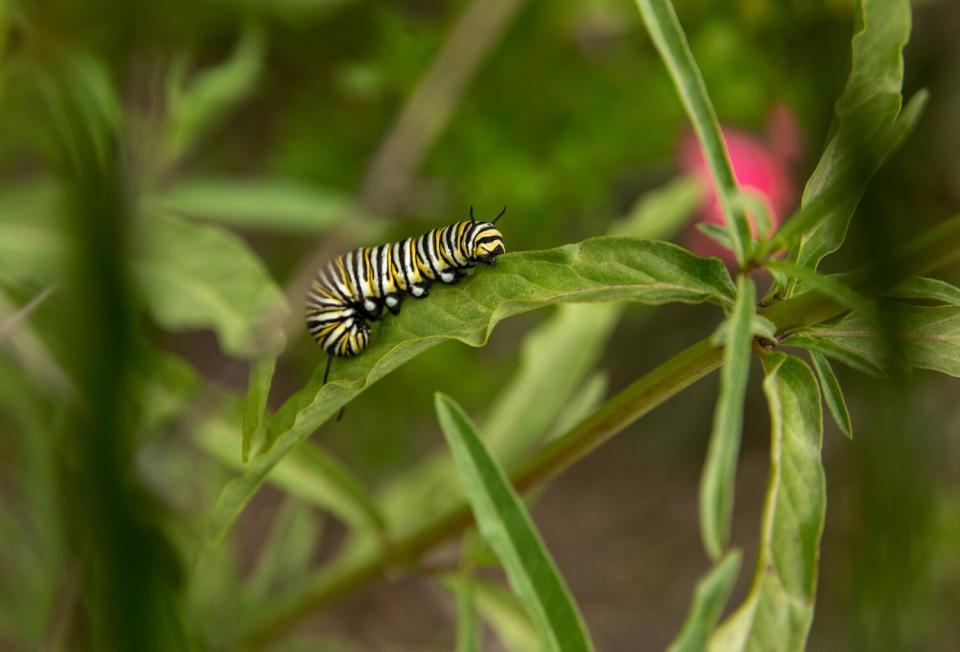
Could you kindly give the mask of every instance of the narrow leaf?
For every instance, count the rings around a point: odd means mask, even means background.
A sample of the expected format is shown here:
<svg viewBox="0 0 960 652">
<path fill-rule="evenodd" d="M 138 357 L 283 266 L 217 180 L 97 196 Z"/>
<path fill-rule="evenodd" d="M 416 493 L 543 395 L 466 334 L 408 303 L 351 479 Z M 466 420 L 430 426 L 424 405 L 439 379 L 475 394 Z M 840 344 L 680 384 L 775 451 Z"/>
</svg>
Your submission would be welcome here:
<svg viewBox="0 0 960 652">
<path fill-rule="evenodd" d="M 361 483 L 348 468 L 318 447 L 304 443 L 273 468 L 269 476 L 269 482 L 305 502 L 328 509 L 354 528 L 382 532 L 384 528 L 383 518 Z M 245 469 L 236 456 L 239 422 L 222 415 L 205 422 L 201 427 L 196 429 L 193 440 L 201 448 L 226 465 L 241 471 Z M 259 458 L 255 456 L 250 464 L 255 464 Z"/>
<path fill-rule="evenodd" d="M 874 325 L 855 312 L 835 324 L 809 328 L 788 339 L 787 343 L 816 349 L 855 368 L 865 371 L 875 369 L 882 373 L 894 367 L 889 339 L 891 334 L 900 347 L 908 365 L 912 367 L 928 369 L 960 378 L 960 306 L 925 306 L 905 304 L 894 304 L 886 309 L 883 315 L 887 331 L 879 332 Z"/>
<path fill-rule="evenodd" d="M 578 609 L 526 510 L 503 471 L 483 446 L 472 423 L 453 400 L 441 394 L 436 395 L 436 409 L 441 427 L 447 440 L 481 533 L 499 558 L 514 591 L 523 602 L 546 638 L 552 650 L 591 650 L 592 646 Z"/>
<path fill-rule="evenodd" d="M 221 64 L 202 71 L 185 87 L 181 89 L 182 69 L 175 73 L 171 82 L 168 112 L 170 123 L 168 138 L 169 156 L 175 160 L 196 143 L 200 137 L 253 90 L 260 74 L 265 48 L 262 32 L 258 28 L 250 26 L 244 30 L 231 56 Z"/>
<path fill-rule="evenodd" d="M 249 372 L 247 396 L 244 404 L 242 430 L 242 446 L 241 459 L 244 464 L 248 461 L 249 453 L 256 434 L 261 427 L 276 363 L 276 355 L 258 359 L 251 363 Z"/>
<path fill-rule="evenodd" d="M 708 639 L 719 621 L 735 582 L 741 565 L 742 554 L 737 550 L 731 550 L 709 572 L 696 586 L 694 599 L 684 624 L 677 638 L 668 648 L 668 652 L 699 652 L 705 649 Z"/>
<path fill-rule="evenodd" d="M 809 351 L 817 351 L 828 357 L 841 362 L 847 366 L 867 375 L 877 378 L 884 378 L 888 376 L 887 372 L 872 359 L 851 347 L 845 347 L 827 338 L 820 337 L 815 334 L 807 334 L 805 330 L 802 334 L 792 335 L 784 341 L 786 345 L 805 349 Z M 879 355 L 884 359 L 882 363 L 886 366 L 886 355 Z"/>
<path fill-rule="evenodd" d="M 826 404 L 836 424 L 843 434 L 852 440 L 853 436 L 851 420 L 839 382 L 827 358 L 820 352 L 812 350 L 810 354 Z"/>
<path fill-rule="evenodd" d="M 897 298 L 935 301 L 951 305 L 960 305 L 960 288 L 941 280 L 922 277 L 916 277 L 899 284 L 890 290 L 886 295 Z"/>
<path fill-rule="evenodd" d="M 284 314 L 287 309 L 281 292 L 257 257 L 240 238 L 219 227 L 194 223 L 179 217 L 165 214 L 154 214 L 144 221 L 139 254 L 134 260 L 134 271 L 150 314 L 162 327 L 174 330 L 210 328 L 214 330 L 224 351 L 236 357 L 252 357 L 276 348 L 281 336 L 277 330 L 261 334 L 259 328 L 262 320 Z"/>
<path fill-rule="evenodd" d="M 670 0 L 637 0 L 637 4 L 646 27 L 672 78 L 677 91 L 697 135 L 716 190 L 716 194 L 726 220 L 736 258 L 741 263 L 746 260 L 751 242 L 750 228 L 745 214 L 734 206 L 733 198 L 738 192 L 738 187 L 728 156 L 715 111 L 708 95 L 702 75 L 695 61 Z"/>
<path fill-rule="evenodd" d="M 702 222 L 696 225 L 697 230 L 724 248 L 729 250 L 733 250 L 733 244 L 730 238 L 729 231 L 717 224 Z"/>
<path fill-rule="evenodd" d="M 693 303 L 709 301 L 730 306 L 735 289 L 721 260 L 702 258 L 670 243 L 603 236 L 556 249 L 501 255 L 495 269 L 477 270 L 470 278 L 455 286 L 434 288 L 428 301 L 408 303 L 399 316 L 382 320 L 374 333 L 369 348 L 360 356 L 335 361 L 329 382 L 322 386 L 322 358 L 318 351 L 317 374 L 276 412 L 269 425 L 267 439 L 274 445 L 252 460 L 246 473 L 226 485 L 214 509 L 210 532 L 215 542 L 220 540 L 276 463 L 355 396 L 403 363 L 444 341 L 457 340 L 473 346 L 483 346 L 494 326 L 504 318 L 556 303 L 577 302 L 631 301 L 652 304 L 676 301 Z"/>
<path fill-rule="evenodd" d="M 455 652 L 478 652 L 480 648 L 480 632 L 477 622 L 474 583 L 467 574 L 452 579 L 457 608 L 457 634 Z"/>
<path fill-rule="evenodd" d="M 479 580 L 474 580 L 474 587 L 476 606 L 481 617 L 490 627 L 505 649 L 515 652 L 541 652 L 544 648 L 541 638 L 523 606 L 515 596 L 500 588 Z"/>
<path fill-rule="evenodd" d="M 738 298 L 727 323 L 719 394 L 714 415 L 713 428 L 700 485 L 700 525 L 706 551 L 714 561 L 720 560 L 729 539 L 733 507 L 737 458 L 740 446 L 744 399 L 749 371 L 752 338 L 751 327 L 755 304 L 755 286 L 749 277 L 741 275 L 738 281 Z"/>
<path fill-rule="evenodd" d="M 813 374 L 802 360 L 776 351 L 763 359 L 766 376 L 764 386 L 771 416 L 771 454 L 770 473 L 762 518 L 756 570 L 750 592 L 741 606 L 713 635 L 709 649 L 713 651 L 734 652 L 742 650 L 803 650 L 813 616 L 820 544 L 825 512 L 825 477 L 820 456 L 822 440 L 822 417 L 820 397 Z"/>
<path fill-rule="evenodd" d="M 826 215 L 800 237 L 790 250 L 789 259 L 803 267 L 816 269 L 823 257 L 839 248 L 845 237 L 850 219 L 868 181 L 898 140 L 893 135 L 902 100 L 903 59 L 902 52 L 909 38 L 911 23 L 909 0 L 858 0 L 855 21 L 857 29 L 851 44 L 851 66 L 845 88 L 836 105 L 832 132 L 819 162 L 804 190 L 802 206 L 808 205 L 823 195 L 829 196 Z"/>
<path fill-rule="evenodd" d="M 316 235 L 325 232 L 337 224 L 346 216 L 347 199 L 344 195 L 289 180 L 269 178 L 239 179 L 228 178 L 195 178 L 175 184 L 154 200 L 164 210 L 195 218 L 219 222 L 234 227 L 284 233 Z"/>
<path fill-rule="evenodd" d="M 287 498 L 279 510 L 270 526 L 266 540 L 259 553 L 256 565 L 245 588 L 255 604 L 268 600 L 277 592 L 291 590 L 307 572 L 321 533 L 321 520 L 315 511 L 297 499 Z"/>
<path fill-rule="evenodd" d="M 838 303 L 858 312 L 873 323 L 878 323 L 878 318 L 874 305 L 864 297 L 835 277 L 822 275 L 813 270 L 788 261 L 770 260 L 763 265 L 768 269 L 779 272 L 796 280 L 802 281 L 818 291 L 837 301 Z"/>
</svg>

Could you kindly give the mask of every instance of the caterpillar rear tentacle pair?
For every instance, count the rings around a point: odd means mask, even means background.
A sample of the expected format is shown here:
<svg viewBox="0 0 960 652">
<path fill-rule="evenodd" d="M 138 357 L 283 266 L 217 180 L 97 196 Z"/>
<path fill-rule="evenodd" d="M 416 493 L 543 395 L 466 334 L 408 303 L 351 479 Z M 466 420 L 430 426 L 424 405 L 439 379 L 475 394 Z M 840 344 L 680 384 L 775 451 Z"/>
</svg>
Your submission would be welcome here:
<svg viewBox="0 0 960 652">
<path fill-rule="evenodd" d="M 326 385 L 334 356 L 351 357 L 359 354 L 368 346 L 370 334 L 369 322 L 381 319 L 384 307 L 395 315 L 399 313 L 404 295 L 425 298 L 434 281 L 453 285 L 466 275 L 466 271 L 480 263 L 494 265 L 497 257 L 505 252 L 502 235 L 495 225 L 507 210 L 505 206 L 492 221 L 477 221 L 470 207 L 470 221 L 460 221 L 439 229 L 434 229 L 416 238 L 408 238 L 398 242 L 353 250 L 320 267 L 306 295 L 306 325 L 312 336 L 328 355 L 323 381 Z"/>
</svg>

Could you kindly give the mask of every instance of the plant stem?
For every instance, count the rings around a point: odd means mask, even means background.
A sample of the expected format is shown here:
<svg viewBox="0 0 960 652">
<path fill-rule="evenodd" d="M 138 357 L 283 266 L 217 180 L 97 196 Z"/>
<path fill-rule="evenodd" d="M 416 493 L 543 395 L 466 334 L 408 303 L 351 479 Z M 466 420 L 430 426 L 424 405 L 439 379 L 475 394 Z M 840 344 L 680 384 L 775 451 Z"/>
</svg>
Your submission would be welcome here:
<svg viewBox="0 0 960 652">
<path fill-rule="evenodd" d="M 536 453 L 510 475 L 518 490 L 525 491 L 543 484 L 574 464 L 600 445 L 670 398 L 719 367 L 722 359 L 722 347 L 714 346 L 708 337 L 689 347 L 616 394 L 595 412 L 565 434 Z M 341 559 L 330 568 L 322 570 L 298 593 L 272 605 L 246 635 L 247 643 L 257 648 L 275 637 L 303 616 L 379 578 L 391 567 L 414 565 L 422 554 L 458 534 L 472 523 L 472 515 L 464 502 L 457 507 L 438 515 L 415 531 L 395 541 L 387 556 L 373 540 L 363 540 L 348 548 Z M 960 215 L 941 224 L 891 254 L 889 258 L 843 276 L 849 285 L 866 296 L 873 297 L 899 282 L 960 260 L 960 220 Z M 847 307 L 816 291 L 810 291 L 758 311 L 777 325 L 779 333 L 835 317 L 847 311 Z"/>
</svg>

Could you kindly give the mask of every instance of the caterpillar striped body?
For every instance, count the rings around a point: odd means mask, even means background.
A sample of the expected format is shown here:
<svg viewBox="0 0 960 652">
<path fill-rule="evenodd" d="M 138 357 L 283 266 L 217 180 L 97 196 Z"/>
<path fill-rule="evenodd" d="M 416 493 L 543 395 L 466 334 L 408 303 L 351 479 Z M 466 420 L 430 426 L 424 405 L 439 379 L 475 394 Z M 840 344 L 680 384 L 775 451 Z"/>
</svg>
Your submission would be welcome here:
<svg viewBox="0 0 960 652">
<path fill-rule="evenodd" d="M 445 227 L 432 230 L 418 237 L 372 247 L 363 247 L 349 252 L 321 266 L 307 292 L 305 314 L 307 330 L 329 356 L 324 383 L 334 356 L 350 357 L 362 353 L 369 343 L 370 329 L 368 322 L 381 320 L 384 306 L 395 315 L 399 313 L 404 295 L 425 298 L 434 282 L 454 284 L 464 277 L 467 270 L 480 263 L 494 265 L 497 257 L 505 252 L 503 237 L 495 224 L 506 211 L 506 207 L 491 221 L 476 221 L 471 207 L 470 220 L 456 222 Z"/>
</svg>

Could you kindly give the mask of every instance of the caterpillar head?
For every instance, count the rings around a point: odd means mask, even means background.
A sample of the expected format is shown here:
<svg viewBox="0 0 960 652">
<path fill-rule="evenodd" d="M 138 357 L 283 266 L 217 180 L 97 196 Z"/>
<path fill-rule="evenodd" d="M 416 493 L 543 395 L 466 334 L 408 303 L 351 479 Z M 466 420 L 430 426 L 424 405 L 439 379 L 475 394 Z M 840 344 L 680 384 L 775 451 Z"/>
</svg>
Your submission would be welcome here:
<svg viewBox="0 0 960 652">
<path fill-rule="evenodd" d="M 472 206 L 470 211 L 471 225 L 467 232 L 466 250 L 470 252 L 471 260 L 476 263 L 484 263 L 493 266 L 497 257 L 505 252 L 503 237 L 500 231 L 496 228 L 495 224 L 505 213 L 506 207 L 490 222 L 479 222 L 474 220 Z"/>
</svg>

